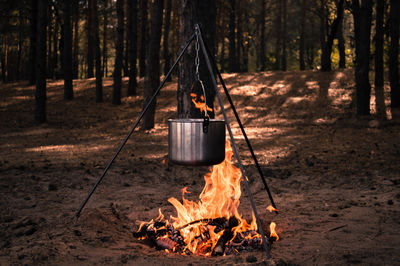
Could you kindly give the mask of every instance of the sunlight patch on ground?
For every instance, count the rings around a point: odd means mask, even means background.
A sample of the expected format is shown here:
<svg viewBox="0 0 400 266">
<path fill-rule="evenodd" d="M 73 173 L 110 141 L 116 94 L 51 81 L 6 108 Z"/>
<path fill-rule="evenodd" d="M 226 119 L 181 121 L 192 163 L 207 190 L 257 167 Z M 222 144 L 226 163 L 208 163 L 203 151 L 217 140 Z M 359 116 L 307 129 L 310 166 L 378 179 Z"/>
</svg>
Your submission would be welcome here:
<svg viewBox="0 0 400 266">
<path fill-rule="evenodd" d="M 94 151 L 105 150 L 113 147 L 113 145 L 98 145 L 91 147 L 88 146 L 84 144 L 79 144 L 73 145 L 69 144 L 66 144 L 62 145 L 56 145 L 40 146 L 32 148 L 28 148 L 24 150 L 27 152 L 49 152 L 51 153 L 56 152 L 56 153 L 60 152 L 64 152 L 68 153 L 73 152 L 80 152 L 78 153 L 85 152 L 90 152 Z"/>
</svg>

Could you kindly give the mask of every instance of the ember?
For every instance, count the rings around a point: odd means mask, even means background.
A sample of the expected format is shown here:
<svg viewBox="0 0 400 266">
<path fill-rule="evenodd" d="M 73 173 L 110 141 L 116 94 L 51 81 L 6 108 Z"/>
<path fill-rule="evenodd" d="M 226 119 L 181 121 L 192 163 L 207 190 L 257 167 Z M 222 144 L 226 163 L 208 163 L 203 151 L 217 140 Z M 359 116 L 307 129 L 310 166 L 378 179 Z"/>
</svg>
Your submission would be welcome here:
<svg viewBox="0 0 400 266">
<path fill-rule="evenodd" d="M 214 165 L 210 173 L 205 175 L 205 185 L 199 197 L 198 203 L 184 198 L 184 194 L 188 192 L 186 187 L 182 189 L 182 203 L 175 198 L 171 198 L 168 200 L 176 209 L 177 213 L 176 217 L 170 216 L 172 223 L 165 219 L 160 209 L 159 216 L 153 220 L 141 224 L 137 232 L 133 233 L 133 236 L 142 239 L 149 239 L 157 248 L 170 252 L 201 255 L 207 256 L 214 255 L 220 255 L 236 253 L 243 250 L 254 250 L 262 248 L 262 240 L 261 236 L 257 231 L 257 225 L 254 216 L 250 225 L 238 212 L 239 201 L 241 194 L 240 184 L 242 177 L 240 170 L 232 164 L 232 157 L 233 153 L 229 142 L 227 140 L 225 160 L 220 164 Z M 270 245 L 279 238 L 275 231 L 276 224 L 271 221 L 270 230 L 270 236 L 265 237 Z"/>
</svg>

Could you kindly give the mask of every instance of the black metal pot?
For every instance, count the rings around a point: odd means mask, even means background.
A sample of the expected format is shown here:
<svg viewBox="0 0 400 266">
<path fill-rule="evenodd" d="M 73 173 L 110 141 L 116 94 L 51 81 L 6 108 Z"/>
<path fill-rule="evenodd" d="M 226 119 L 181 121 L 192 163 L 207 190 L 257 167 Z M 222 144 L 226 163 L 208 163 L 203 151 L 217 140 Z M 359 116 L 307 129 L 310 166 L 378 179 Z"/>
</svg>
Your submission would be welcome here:
<svg viewBox="0 0 400 266">
<path fill-rule="evenodd" d="M 172 163 L 184 165 L 198 166 L 203 165 L 212 165 L 221 163 L 225 157 L 225 120 L 209 119 L 168 119 L 169 127 L 169 159 Z"/>
</svg>

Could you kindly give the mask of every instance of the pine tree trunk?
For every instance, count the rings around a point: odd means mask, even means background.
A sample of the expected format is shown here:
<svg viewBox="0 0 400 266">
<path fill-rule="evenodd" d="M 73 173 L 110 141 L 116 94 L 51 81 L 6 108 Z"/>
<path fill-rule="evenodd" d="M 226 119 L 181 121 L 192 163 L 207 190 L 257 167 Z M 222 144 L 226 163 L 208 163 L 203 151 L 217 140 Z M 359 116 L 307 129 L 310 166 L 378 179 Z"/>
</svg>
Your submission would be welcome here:
<svg viewBox="0 0 400 266">
<path fill-rule="evenodd" d="M 390 37 L 389 60 L 389 77 L 391 92 L 391 100 L 392 114 L 393 118 L 400 118 L 400 95 L 399 72 L 399 59 L 398 61 L 399 53 L 399 26 L 400 2 L 397 0 L 390 0 Z"/>
<path fill-rule="evenodd" d="M 139 76 L 143 78 L 146 74 L 146 60 L 147 50 L 146 48 L 148 44 L 147 41 L 147 15 L 148 17 L 147 8 L 147 0 L 141 0 L 141 40 L 139 58 Z"/>
<path fill-rule="evenodd" d="M 283 27 L 282 38 L 282 53 L 281 66 L 281 70 L 286 71 L 287 69 L 287 46 L 286 48 L 287 42 L 287 0 L 283 0 L 282 11 L 283 15 L 282 13 L 283 22 L 282 20 Z"/>
<path fill-rule="evenodd" d="M 187 40 L 193 35 L 195 24 L 202 25 L 202 32 L 204 40 L 210 49 L 211 55 L 215 55 L 216 18 L 216 2 L 212 0 L 181 0 L 181 11 L 182 9 L 180 34 L 183 40 Z M 195 48 L 194 50 L 195 44 L 192 44 L 187 51 L 179 63 L 179 75 L 177 99 L 178 101 L 178 118 L 199 118 L 204 116 L 192 103 L 190 95 L 192 85 L 195 80 Z M 213 87 L 210 74 L 206 66 L 203 54 L 200 49 L 199 54 L 200 64 L 199 71 L 200 77 L 204 84 L 206 92 L 206 97 L 207 105 L 214 110 L 215 89 Z M 199 95 L 203 94 L 201 90 L 197 85 L 193 92 Z M 215 116 L 214 111 L 208 113 L 212 119 Z"/>
<path fill-rule="evenodd" d="M 123 8 L 124 4 L 124 0 L 116 0 L 117 20 L 117 35 L 116 52 L 114 72 L 114 79 L 113 94 L 112 103 L 115 105 L 121 105 L 121 96 L 122 76 L 121 78 L 122 72 L 123 55 L 124 29 L 124 10 Z"/>
<path fill-rule="evenodd" d="M 236 31 L 236 54 L 235 52 L 236 61 L 235 66 L 236 64 L 236 72 L 240 72 L 242 71 L 241 62 L 242 61 L 241 54 L 242 33 L 241 14 L 242 7 L 241 5 L 242 1 L 240 0 L 238 0 L 237 4 L 238 8 L 236 8 L 236 26 L 237 24 Z"/>
<path fill-rule="evenodd" d="M 36 79 L 35 102 L 35 106 L 34 115 L 36 123 L 42 123 L 46 122 L 46 38 L 47 34 L 46 29 L 47 18 L 46 18 L 48 11 L 48 0 L 38 0 L 38 9 L 37 7 L 38 15 L 37 25 L 36 52 Z"/>
<path fill-rule="evenodd" d="M 72 38 L 71 15 L 71 1 L 63 0 L 63 10 L 64 36 L 63 41 L 64 39 L 63 52 L 63 65 L 64 87 L 64 100 L 71 100 L 73 99 L 72 66 Z"/>
<path fill-rule="evenodd" d="M 128 96 L 136 95 L 137 94 L 136 90 L 137 86 L 136 76 L 137 76 L 137 48 L 137 15 L 138 7 L 137 9 L 138 0 L 129 0 L 128 3 L 128 29 L 130 41 L 129 40 L 130 45 L 128 49 L 129 49 L 129 59 L 130 63 L 129 76 L 128 92 Z"/>
<path fill-rule="evenodd" d="M 331 56 L 334 37 L 336 36 L 339 26 L 341 23 L 343 17 L 344 5 L 344 0 L 339 0 L 338 4 L 337 5 L 336 17 L 331 26 L 332 27 L 327 26 L 326 31 L 323 32 L 328 35 L 322 39 L 326 40 L 322 43 L 323 49 L 322 47 L 321 62 L 321 70 L 324 71 L 331 71 Z M 326 23 L 326 16 L 323 21 Z"/>
<path fill-rule="evenodd" d="M 343 18 L 339 24 L 338 33 L 337 31 L 338 41 L 339 59 L 339 68 L 344 69 L 342 68 L 346 68 L 346 63 L 345 44 L 345 40 L 343 34 Z"/>
<path fill-rule="evenodd" d="M 125 54 L 123 57 L 123 76 L 125 77 L 129 77 L 130 66 L 129 65 L 130 39 L 128 25 L 130 22 L 131 18 L 129 14 L 129 2 L 132 0 L 127 0 L 125 3 L 125 13 L 127 14 L 126 17 L 126 24 L 124 21 L 124 45 L 125 49 L 124 50 Z"/>
<path fill-rule="evenodd" d="M 378 119 L 384 119 L 386 116 L 386 111 L 384 99 L 384 77 L 383 54 L 383 32 L 384 10 L 384 1 L 377 1 L 376 8 L 376 25 L 375 30 L 376 28 L 375 43 L 375 94 L 376 112 Z"/>
<path fill-rule="evenodd" d="M 301 11 L 302 16 L 301 17 L 301 27 L 300 31 L 299 48 L 299 66 L 300 70 L 305 70 L 305 61 L 304 57 L 305 41 L 305 30 L 306 16 L 306 12 L 307 0 L 302 0 Z"/>
<path fill-rule="evenodd" d="M 51 60 L 52 60 L 51 67 L 51 73 L 50 77 L 53 79 L 56 79 L 57 74 L 58 70 L 58 50 L 59 50 L 57 46 L 59 40 L 58 39 L 59 23 L 58 25 L 56 18 L 54 21 L 53 41 L 53 46 Z"/>
<path fill-rule="evenodd" d="M 107 51 L 108 51 L 107 47 L 108 29 L 107 31 L 108 21 L 108 16 L 109 0 L 105 0 L 104 3 L 104 9 L 103 28 L 103 48 L 102 52 L 103 54 L 102 73 L 103 77 L 107 77 L 108 71 L 108 65 L 107 67 L 108 61 L 108 55 Z"/>
<path fill-rule="evenodd" d="M 144 101 L 143 106 L 146 106 L 151 98 L 158 87 L 160 82 L 160 48 L 162 25 L 162 18 L 164 2 L 163 0 L 155 0 L 153 4 L 151 15 L 151 30 L 149 47 L 148 52 L 148 59 L 147 70 L 145 78 L 144 93 Z M 150 129 L 154 127 L 154 120 L 156 105 L 156 99 L 154 99 L 144 116 L 143 119 L 142 129 Z"/>
<path fill-rule="evenodd" d="M 29 61 L 29 85 L 31 85 L 35 84 L 36 70 L 36 45 L 37 31 L 38 9 L 37 11 L 38 5 L 38 0 L 31 0 L 31 4 L 30 31 L 30 40 Z"/>
<path fill-rule="evenodd" d="M 94 76 L 94 40 L 95 38 L 94 33 L 93 18 L 94 0 L 88 0 L 87 21 L 87 77 L 89 78 L 93 78 Z"/>
<path fill-rule="evenodd" d="M 260 61 L 259 66 L 260 66 L 259 70 L 261 71 L 265 71 L 266 65 L 266 60 L 265 33 L 265 17 L 266 1 L 264 0 L 262 0 L 261 3 L 259 19 L 261 28 L 260 31 L 260 42 L 259 55 L 258 57 Z"/>
<path fill-rule="evenodd" d="M 74 26 L 73 53 L 73 78 L 76 79 L 78 78 L 79 66 L 78 53 L 79 55 L 79 27 L 78 29 L 79 23 L 79 5 L 78 0 L 74 0 L 72 1 L 73 5 L 73 11 L 72 9 L 73 15 Z"/>
<path fill-rule="evenodd" d="M 277 0 L 276 3 L 276 10 L 277 12 L 275 20 L 275 27 L 276 31 L 275 33 L 276 37 L 275 52 L 275 70 L 279 70 L 281 65 L 280 58 L 281 60 L 281 44 L 282 42 L 281 37 L 281 33 L 282 13 L 282 0 Z"/>
<path fill-rule="evenodd" d="M 166 1 L 165 20 L 164 26 L 163 43 L 163 48 L 164 68 L 164 75 L 166 75 L 171 67 L 169 47 L 169 40 L 170 24 L 171 16 L 172 0 L 168 0 Z M 168 81 L 172 81 L 170 77 Z"/>
<path fill-rule="evenodd" d="M 235 10 L 236 5 L 236 1 L 234 0 L 230 0 L 229 22 L 229 33 L 228 37 L 229 41 L 229 72 L 236 72 L 237 68 L 236 65 L 237 61 L 236 56 L 236 45 L 235 34 L 236 24 L 235 26 L 236 14 Z"/>
<path fill-rule="evenodd" d="M 103 100 L 103 88 L 102 84 L 101 55 L 100 45 L 99 28 L 99 22 L 98 13 L 97 0 L 93 0 L 93 28 L 94 32 L 95 54 L 95 58 L 96 80 L 96 102 L 102 102 Z"/>
<path fill-rule="evenodd" d="M 359 115 L 370 115 L 370 99 L 371 89 L 369 81 L 369 67 L 370 45 L 370 37 L 372 14 L 372 0 L 362 0 L 359 4 L 359 0 L 353 0 L 352 5 L 354 21 L 356 49 L 356 65 L 355 69 L 356 91 L 357 113 Z"/>
</svg>

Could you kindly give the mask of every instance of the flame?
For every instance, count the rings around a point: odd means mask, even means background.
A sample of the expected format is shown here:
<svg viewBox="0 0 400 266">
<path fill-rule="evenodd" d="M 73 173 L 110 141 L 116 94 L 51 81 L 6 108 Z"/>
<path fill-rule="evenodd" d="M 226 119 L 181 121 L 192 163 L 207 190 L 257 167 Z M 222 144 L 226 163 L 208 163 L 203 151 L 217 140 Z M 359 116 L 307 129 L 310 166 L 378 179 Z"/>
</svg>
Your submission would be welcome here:
<svg viewBox="0 0 400 266">
<path fill-rule="evenodd" d="M 229 141 L 226 142 L 226 153 L 225 160 L 221 163 L 212 167 L 209 172 L 204 176 L 205 184 L 197 202 L 185 198 L 185 193 L 189 193 L 187 186 L 181 190 L 182 194 L 182 201 L 172 197 L 167 200 L 175 207 L 177 213 L 176 216 L 170 216 L 172 224 L 165 223 L 165 226 L 156 228 L 153 223 L 157 222 L 164 221 L 164 217 L 160 210 L 158 217 L 148 223 L 145 223 L 148 229 L 156 230 L 160 230 L 172 225 L 174 229 L 179 231 L 185 245 L 182 252 L 189 251 L 193 254 L 209 256 L 226 229 L 220 230 L 215 230 L 217 227 L 209 222 L 220 218 L 230 224 L 230 218 L 236 221 L 230 229 L 233 236 L 231 241 L 239 234 L 243 232 L 250 232 L 243 235 L 242 239 L 248 239 L 259 238 L 261 241 L 261 237 L 257 232 L 257 225 L 254 213 L 250 224 L 239 214 L 238 207 L 240 203 L 242 175 L 240 169 L 232 164 L 232 160 L 233 152 Z M 270 228 L 271 232 L 271 236 L 278 237 L 275 231 L 276 224 L 272 222 Z M 143 223 L 138 230 L 142 229 Z"/>
<path fill-rule="evenodd" d="M 204 96 L 201 95 L 200 98 L 202 102 L 199 101 L 199 102 L 196 101 L 197 95 L 198 94 L 192 93 L 190 95 L 192 98 L 192 102 L 194 103 L 195 107 L 196 108 L 200 109 L 201 112 L 205 112 L 205 109 Z M 213 110 L 214 109 L 210 108 L 207 104 L 207 111 L 212 112 Z"/>
<path fill-rule="evenodd" d="M 278 210 L 271 205 L 270 205 L 265 209 L 269 211 L 269 212 L 278 211 Z"/>
<path fill-rule="evenodd" d="M 279 237 L 275 230 L 276 226 L 276 223 L 275 222 L 271 222 L 270 225 L 270 237 L 274 237 L 277 239 L 274 241 L 278 241 L 279 239 Z"/>
</svg>

